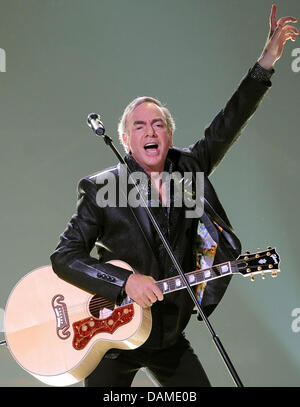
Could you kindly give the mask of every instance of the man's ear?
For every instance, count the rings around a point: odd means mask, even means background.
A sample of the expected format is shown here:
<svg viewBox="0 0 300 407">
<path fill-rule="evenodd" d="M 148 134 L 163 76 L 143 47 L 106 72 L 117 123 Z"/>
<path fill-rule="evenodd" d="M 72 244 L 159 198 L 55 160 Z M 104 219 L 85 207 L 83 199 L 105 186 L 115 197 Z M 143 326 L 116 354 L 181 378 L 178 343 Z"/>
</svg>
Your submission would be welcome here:
<svg viewBox="0 0 300 407">
<path fill-rule="evenodd" d="M 126 151 L 129 151 L 128 144 L 128 135 L 124 133 L 122 134 L 122 138 Z"/>
<path fill-rule="evenodd" d="M 128 138 L 126 134 L 124 133 L 123 132 L 122 137 L 123 142 L 127 147 L 128 143 Z"/>
</svg>

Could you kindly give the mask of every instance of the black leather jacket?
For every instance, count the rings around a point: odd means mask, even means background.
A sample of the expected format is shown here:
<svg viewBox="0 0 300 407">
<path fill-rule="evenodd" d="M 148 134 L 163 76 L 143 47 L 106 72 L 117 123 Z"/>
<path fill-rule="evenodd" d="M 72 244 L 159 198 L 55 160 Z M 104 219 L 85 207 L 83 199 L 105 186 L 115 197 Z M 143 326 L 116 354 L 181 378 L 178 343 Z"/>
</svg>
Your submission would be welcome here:
<svg viewBox="0 0 300 407">
<path fill-rule="evenodd" d="M 107 171 L 113 173 L 118 181 L 118 165 L 97 174 L 92 175 L 81 180 L 78 187 L 78 201 L 77 210 L 60 238 L 60 242 L 51 257 L 54 272 L 60 277 L 92 293 L 106 297 L 116 303 L 120 300 L 120 293 L 130 273 L 129 271 L 104 263 L 112 259 L 119 259 L 128 263 L 139 272 L 158 278 L 159 265 L 153 250 L 153 228 L 143 208 L 113 207 L 100 208 L 97 204 L 97 193 L 101 187 L 101 179 Z M 216 220 L 223 230 L 216 258 L 217 263 L 234 259 L 240 254 L 241 248 L 240 241 L 235 235 L 226 214 L 208 177 L 220 162 L 256 109 L 260 101 L 270 86 L 251 78 L 248 73 L 226 105 L 205 130 L 205 135 L 202 139 L 186 149 L 170 148 L 168 157 L 173 163 L 175 171 L 186 172 L 204 172 L 205 180 L 205 211 L 211 220 Z M 152 307 L 153 331 L 145 345 L 151 347 L 162 347 L 174 342 L 178 334 L 183 331 L 190 318 L 194 305 L 185 289 L 166 295 L 164 301 L 155 303 Z M 195 232 L 195 219 L 187 219 L 181 217 L 176 228 L 172 246 L 178 261 L 186 272 L 191 271 L 194 259 L 188 259 L 181 249 L 185 239 L 192 239 Z M 213 281 L 207 286 L 203 301 L 204 310 L 208 316 L 220 301 L 231 278 L 224 277 Z M 90 253 L 97 241 L 99 258 L 91 257 Z"/>
</svg>

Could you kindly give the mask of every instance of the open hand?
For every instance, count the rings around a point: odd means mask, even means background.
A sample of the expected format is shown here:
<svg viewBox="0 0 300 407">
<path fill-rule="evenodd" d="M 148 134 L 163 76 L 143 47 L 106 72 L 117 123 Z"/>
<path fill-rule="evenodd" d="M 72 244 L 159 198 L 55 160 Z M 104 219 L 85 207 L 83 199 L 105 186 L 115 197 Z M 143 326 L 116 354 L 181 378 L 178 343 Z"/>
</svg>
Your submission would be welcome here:
<svg viewBox="0 0 300 407">
<path fill-rule="evenodd" d="M 276 16 L 277 8 L 275 4 L 273 4 L 271 10 L 270 18 L 269 22 L 270 26 L 269 34 L 264 48 L 262 53 L 258 61 L 261 66 L 266 69 L 270 69 L 274 66 L 275 62 L 281 58 L 283 51 L 285 43 L 289 40 L 295 41 L 299 32 L 295 26 L 288 24 L 289 23 L 296 23 L 297 19 L 290 16 L 286 17 L 282 17 L 277 20 Z"/>
</svg>

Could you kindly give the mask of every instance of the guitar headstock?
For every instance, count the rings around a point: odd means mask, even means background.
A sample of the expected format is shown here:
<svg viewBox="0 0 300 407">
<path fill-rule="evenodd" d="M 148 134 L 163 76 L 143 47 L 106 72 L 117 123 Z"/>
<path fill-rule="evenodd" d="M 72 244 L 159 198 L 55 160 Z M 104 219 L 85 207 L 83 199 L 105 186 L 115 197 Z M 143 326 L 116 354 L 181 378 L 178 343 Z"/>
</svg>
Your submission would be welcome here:
<svg viewBox="0 0 300 407">
<path fill-rule="evenodd" d="M 247 253 L 239 256 L 236 262 L 237 262 L 238 272 L 242 274 L 245 277 L 250 276 L 252 282 L 254 280 L 254 274 L 261 274 L 263 279 L 265 278 L 265 273 L 271 273 L 271 277 L 277 277 L 278 272 L 280 272 L 279 266 L 280 262 L 280 258 L 275 248 L 268 247 L 266 251 L 261 251 L 258 248 L 256 253 L 245 252 Z"/>
</svg>

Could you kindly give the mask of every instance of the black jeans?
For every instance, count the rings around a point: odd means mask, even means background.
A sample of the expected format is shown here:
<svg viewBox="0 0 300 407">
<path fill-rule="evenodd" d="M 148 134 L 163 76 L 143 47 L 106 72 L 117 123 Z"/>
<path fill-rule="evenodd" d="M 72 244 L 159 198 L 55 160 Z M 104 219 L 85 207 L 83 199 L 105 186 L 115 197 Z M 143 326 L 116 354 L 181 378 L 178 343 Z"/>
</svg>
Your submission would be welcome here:
<svg viewBox="0 0 300 407">
<path fill-rule="evenodd" d="M 120 355 L 113 359 L 104 357 L 96 368 L 85 380 L 85 387 L 130 387 L 135 376 L 139 369 L 144 367 L 156 381 L 156 384 L 165 387 L 186 387 L 190 386 L 201 387 L 210 387 L 210 382 L 198 358 L 195 354 L 188 340 L 181 336 L 176 344 L 167 348 L 160 350 L 146 350 L 139 348 L 132 350 L 121 351 Z"/>
</svg>

